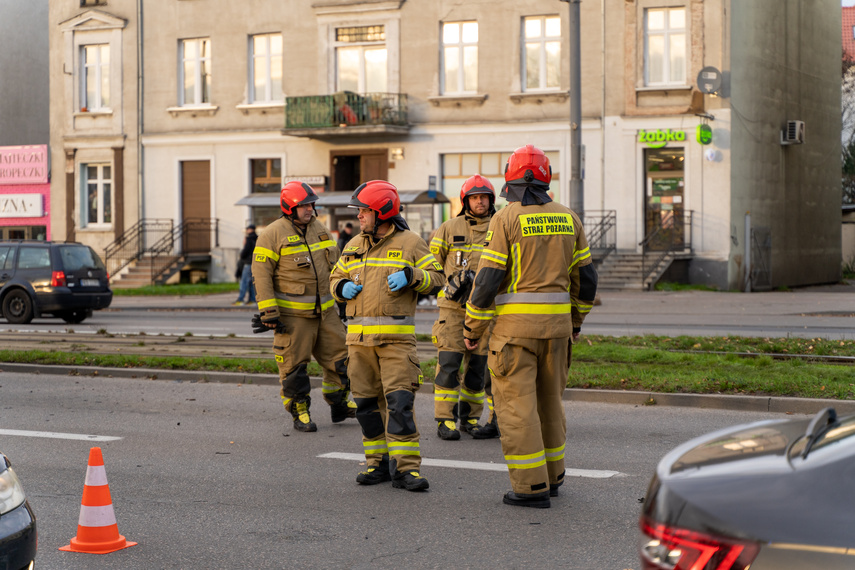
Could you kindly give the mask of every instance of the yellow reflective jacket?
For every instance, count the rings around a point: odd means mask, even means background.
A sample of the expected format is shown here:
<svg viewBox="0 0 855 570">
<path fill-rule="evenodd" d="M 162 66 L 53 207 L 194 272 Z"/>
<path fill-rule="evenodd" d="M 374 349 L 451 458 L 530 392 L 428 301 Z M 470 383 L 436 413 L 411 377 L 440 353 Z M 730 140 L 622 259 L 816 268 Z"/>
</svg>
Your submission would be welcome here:
<svg viewBox="0 0 855 570">
<path fill-rule="evenodd" d="M 430 252 L 426 243 L 419 235 L 407 230 L 400 230 L 392 226 L 384 237 L 376 241 L 370 235 L 362 233 L 353 238 L 345 247 L 341 257 L 330 275 L 330 288 L 336 301 L 346 301 L 347 329 L 347 344 L 374 346 L 391 342 L 415 342 L 415 311 L 419 293 L 434 294 L 446 283 L 441 266 Z M 408 286 L 395 292 L 389 289 L 387 278 L 391 274 L 405 269 L 411 268 L 412 278 Z M 341 296 L 341 289 L 348 280 L 363 287 L 362 291 L 349 301 Z"/>
<path fill-rule="evenodd" d="M 268 226 L 259 236 L 253 253 L 252 270 L 258 306 L 263 318 L 282 315 L 287 315 L 310 318 L 319 316 L 322 312 L 334 308 L 335 304 L 329 290 L 329 274 L 339 257 L 339 250 L 328 229 L 314 217 L 304 230 L 295 224 L 288 218 L 281 217 Z"/>
<path fill-rule="evenodd" d="M 591 309 L 596 289 L 596 273 L 592 268 L 585 271 L 585 299 L 580 299 L 580 268 L 592 264 L 592 259 L 581 221 L 575 213 L 556 202 L 524 206 L 519 202 L 512 202 L 492 217 L 474 286 L 466 310 L 465 337 L 476 339 L 481 338 L 495 314 L 496 322 L 492 334 L 500 336 L 537 339 L 570 337 L 574 327 L 579 327 Z"/>
<path fill-rule="evenodd" d="M 439 228 L 430 242 L 430 251 L 441 265 L 447 278 L 462 270 L 468 270 L 477 271 L 478 265 L 484 245 L 491 216 L 477 217 L 473 216 L 467 211 L 464 215 L 458 216 L 443 223 Z M 461 305 L 457 302 L 446 299 L 444 289 L 437 294 L 438 306 L 444 308 L 462 310 Z"/>
</svg>

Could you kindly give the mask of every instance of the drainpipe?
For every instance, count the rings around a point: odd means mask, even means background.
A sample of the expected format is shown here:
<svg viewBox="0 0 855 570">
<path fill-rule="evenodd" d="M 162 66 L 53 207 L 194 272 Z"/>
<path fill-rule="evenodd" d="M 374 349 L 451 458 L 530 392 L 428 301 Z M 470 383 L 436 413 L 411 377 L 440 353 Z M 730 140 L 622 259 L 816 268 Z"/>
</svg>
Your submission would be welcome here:
<svg viewBox="0 0 855 570">
<path fill-rule="evenodd" d="M 571 160 L 570 193 L 570 208 L 580 216 L 584 217 L 584 182 L 581 175 L 582 149 L 581 140 L 581 69 L 580 46 L 580 0 L 560 0 L 569 4 L 569 26 L 570 70 L 569 74 L 570 86 L 570 156 Z"/>
<path fill-rule="evenodd" d="M 143 133 L 144 87 L 143 62 L 144 64 L 143 49 L 144 45 L 143 40 L 143 0 L 137 0 L 137 117 L 136 135 L 137 153 L 137 163 L 138 223 L 144 218 L 144 155 L 142 142 L 141 138 Z"/>
</svg>

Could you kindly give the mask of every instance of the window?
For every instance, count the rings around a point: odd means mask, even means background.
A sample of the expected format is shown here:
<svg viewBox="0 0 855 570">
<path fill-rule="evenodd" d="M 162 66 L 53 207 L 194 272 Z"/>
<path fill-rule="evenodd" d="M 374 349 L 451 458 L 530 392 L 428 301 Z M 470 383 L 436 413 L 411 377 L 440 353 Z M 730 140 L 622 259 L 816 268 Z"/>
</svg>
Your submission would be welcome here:
<svg viewBox="0 0 855 570">
<path fill-rule="evenodd" d="M 107 164 L 83 164 L 82 169 L 83 176 L 82 187 L 81 227 L 97 225 L 108 225 L 112 223 L 112 191 L 111 166 Z"/>
<path fill-rule="evenodd" d="M 360 93 L 385 93 L 387 89 L 387 51 L 385 43 L 385 29 L 383 25 L 372 26 L 336 28 L 336 59 L 337 77 L 336 90 Z"/>
<path fill-rule="evenodd" d="M 650 9 L 645 10 L 644 26 L 645 40 L 645 85 L 651 86 L 664 85 L 685 85 L 687 72 L 686 68 L 687 60 L 686 9 L 682 8 L 672 8 Z"/>
<path fill-rule="evenodd" d="M 523 18 L 523 40 L 522 75 L 524 83 L 523 91 L 551 89 L 559 88 L 561 40 L 560 17 L 556 16 L 540 16 Z"/>
<path fill-rule="evenodd" d="M 263 34 L 251 36 L 250 41 L 250 102 L 254 103 L 265 102 L 283 101 L 282 80 L 283 63 L 282 56 L 283 42 L 281 34 Z"/>
<path fill-rule="evenodd" d="M 48 269 L 51 267 L 50 256 L 50 251 L 49 247 L 21 247 L 18 259 L 18 269 Z"/>
<path fill-rule="evenodd" d="M 107 4 L 106 0 L 80 0 L 80 7 L 99 6 L 103 6 Z"/>
<path fill-rule="evenodd" d="M 442 52 L 443 84 L 441 89 L 443 94 L 464 93 L 473 93 L 477 91 L 478 57 L 478 22 L 457 22 L 455 23 L 443 23 L 442 28 Z"/>
<path fill-rule="evenodd" d="M 110 108 L 110 50 L 109 45 L 103 44 L 81 46 L 81 64 L 82 69 L 81 80 L 81 109 L 90 111 Z"/>
<path fill-rule="evenodd" d="M 251 193 L 280 193 L 282 185 L 281 159 L 250 159 L 250 166 L 251 172 L 250 189 Z M 282 215 L 281 207 L 255 206 L 251 208 L 251 222 L 258 226 L 267 226 Z"/>
<path fill-rule="evenodd" d="M 180 77 L 179 106 L 205 105 L 210 104 L 210 93 L 212 76 L 211 71 L 211 40 L 206 38 L 181 40 L 180 51 L 181 66 Z"/>
</svg>

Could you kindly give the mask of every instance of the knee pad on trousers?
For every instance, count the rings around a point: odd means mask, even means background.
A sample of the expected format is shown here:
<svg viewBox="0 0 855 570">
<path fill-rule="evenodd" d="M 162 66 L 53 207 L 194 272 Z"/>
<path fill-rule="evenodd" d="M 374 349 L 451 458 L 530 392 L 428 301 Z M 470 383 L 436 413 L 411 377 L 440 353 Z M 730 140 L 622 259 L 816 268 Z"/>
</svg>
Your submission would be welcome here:
<svg viewBox="0 0 855 570">
<path fill-rule="evenodd" d="M 350 389 L 350 382 L 347 373 L 346 359 L 341 359 L 341 360 L 334 362 L 334 367 L 337 374 L 338 374 L 343 387 L 346 391 Z"/>
<path fill-rule="evenodd" d="M 378 398 L 374 397 L 372 398 L 353 398 L 357 406 L 356 416 L 365 437 L 373 439 L 382 436 L 385 432 L 384 422 L 379 410 Z"/>
<path fill-rule="evenodd" d="M 464 378 L 464 385 L 472 392 L 478 393 L 484 390 L 486 377 L 485 376 L 487 365 L 487 355 L 479 355 L 471 354 Z"/>
<path fill-rule="evenodd" d="M 413 411 L 414 399 L 414 393 L 406 390 L 397 390 L 390 393 L 386 396 L 388 418 L 387 427 L 388 433 L 396 435 L 410 435 L 416 433 L 416 428 Z"/>
<path fill-rule="evenodd" d="M 463 354 L 452 352 L 438 352 L 438 362 L 439 368 L 434 381 L 436 385 L 446 388 L 456 388 L 459 384 L 459 370 L 463 360 Z"/>
<path fill-rule="evenodd" d="M 311 390 L 310 378 L 307 372 L 307 363 L 301 363 L 287 373 L 283 383 L 282 392 L 283 396 L 288 397 L 292 397 L 309 394 Z"/>
</svg>

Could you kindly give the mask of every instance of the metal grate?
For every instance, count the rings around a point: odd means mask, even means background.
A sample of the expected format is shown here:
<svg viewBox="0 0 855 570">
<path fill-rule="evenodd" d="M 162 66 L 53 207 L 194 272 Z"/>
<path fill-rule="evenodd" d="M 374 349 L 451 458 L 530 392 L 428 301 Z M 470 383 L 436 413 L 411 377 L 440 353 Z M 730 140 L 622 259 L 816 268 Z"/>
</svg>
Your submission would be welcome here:
<svg viewBox="0 0 855 570">
<path fill-rule="evenodd" d="M 378 42 L 385 41 L 385 32 L 383 24 L 375 26 L 368 26 L 336 28 L 336 41 L 342 43 L 373 42 Z"/>
</svg>

